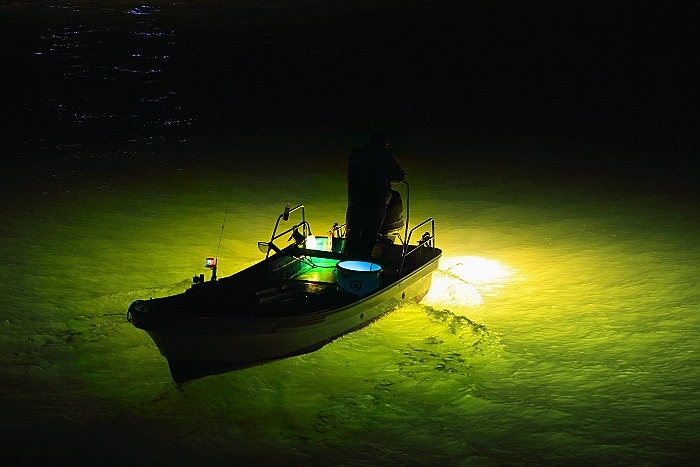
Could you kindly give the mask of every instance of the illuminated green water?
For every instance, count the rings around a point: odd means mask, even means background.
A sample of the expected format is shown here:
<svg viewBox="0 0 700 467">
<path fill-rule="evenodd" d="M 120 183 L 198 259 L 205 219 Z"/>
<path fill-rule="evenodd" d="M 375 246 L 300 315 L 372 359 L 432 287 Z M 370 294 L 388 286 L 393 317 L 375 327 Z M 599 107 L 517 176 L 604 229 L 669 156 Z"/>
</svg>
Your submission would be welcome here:
<svg viewBox="0 0 700 467">
<path fill-rule="evenodd" d="M 584 12 L 580 29 L 522 16 L 507 3 L 491 2 L 156 1 L 143 5 L 126 0 L 60 0 L 44 2 L 0 1 L 0 44 L 6 92 L 1 98 L 0 261 L 0 465 L 10 465 L 480 465 L 673 465 L 693 463 L 700 448 L 700 272 L 700 210 L 696 201 L 637 187 L 632 169 L 671 168 L 682 158 L 662 143 L 695 135 L 687 97 L 681 79 L 693 61 L 676 62 L 667 51 L 687 43 L 682 27 L 674 38 L 653 35 L 656 47 L 632 39 L 648 18 L 627 4 L 619 21 L 600 22 L 597 9 Z M 311 354 L 176 386 L 151 339 L 124 320 L 132 300 L 181 292 L 216 252 L 228 199 L 230 203 L 219 258 L 219 275 L 228 275 L 262 258 L 255 242 L 267 239 L 284 203 L 304 203 L 316 234 L 343 220 L 346 203 L 345 170 L 348 151 L 377 128 L 388 132 L 411 185 L 412 221 L 434 215 L 444 258 L 423 304 L 405 304 L 377 322 Z M 520 158 L 544 169 L 535 175 L 507 175 L 503 168 Z M 529 144 L 557 144 L 572 152 L 547 154 L 558 172 Z M 608 170 L 611 179 L 624 173 L 626 181 L 605 182 L 579 176 Z M 655 161 L 633 160 L 638 150 L 655 153 Z M 584 10 L 566 7 L 561 15 L 567 22 Z M 517 154 L 491 154 L 512 143 Z M 625 58 L 618 47 L 639 42 Z M 493 145 L 488 156 L 472 148 Z M 565 143 L 570 135 L 583 149 Z M 634 103 L 625 117 L 621 104 Z"/>
<path fill-rule="evenodd" d="M 215 254 L 229 192 L 231 200 L 219 256 L 221 276 L 229 274 L 261 258 L 254 242 L 267 238 L 284 203 L 304 202 L 311 225 L 322 231 L 343 217 L 346 193 L 341 154 L 326 159 L 332 163 L 307 166 L 308 174 L 290 178 L 283 174 L 162 164 L 137 177 L 104 176 L 85 181 L 49 185 L 33 198 L 11 197 L 3 206 L 0 280 L 5 291 L 0 298 L 0 359 L 4 455 L 15 461 L 69 459 L 90 463 L 214 464 L 259 459 L 297 465 L 493 465 L 537 463 L 659 465 L 691 461 L 698 446 L 700 371 L 697 342 L 700 331 L 700 225 L 696 204 L 608 189 L 602 184 L 577 185 L 469 177 L 457 169 L 430 169 L 408 156 L 403 161 L 412 183 L 411 210 L 413 221 L 433 214 L 437 221 L 437 242 L 445 254 L 431 292 L 422 305 L 406 304 L 372 325 L 308 355 L 176 386 L 170 379 L 166 363 L 146 334 L 124 321 L 130 301 L 184 290 L 193 274 L 203 272 L 203 258 Z"/>
</svg>

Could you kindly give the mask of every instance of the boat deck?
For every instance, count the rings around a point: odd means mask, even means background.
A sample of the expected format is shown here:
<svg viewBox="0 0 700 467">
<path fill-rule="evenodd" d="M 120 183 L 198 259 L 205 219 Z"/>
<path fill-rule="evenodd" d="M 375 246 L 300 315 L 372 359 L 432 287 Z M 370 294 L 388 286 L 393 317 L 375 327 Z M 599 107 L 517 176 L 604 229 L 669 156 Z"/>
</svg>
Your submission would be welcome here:
<svg viewBox="0 0 700 467">
<path fill-rule="evenodd" d="M 355 294 L 337 288 L 336 264 L 346 258 L 343 254 L 316 250 L 310 250 L 294 247 L 272 256 L 253 266 L 231 276 L 214 281 L 197 283 L 182 294 L 148 301 L 146 306 L 148 314 L 177 319 L 243 318 L 267 318 L 279 316 L 301 315 L 345 305 L 358 299 Z M 378 255 L 368 259 L 383 267 L 379 288 L 384 288 L 401 279 L 407 271 L 414 271 L 440 254 L 440 250 L 428 248 L 407 256 L 403 268 L 404 274 L 400 273 L 402 257 L 400 245 L 385 245 Z"/>
</svg>

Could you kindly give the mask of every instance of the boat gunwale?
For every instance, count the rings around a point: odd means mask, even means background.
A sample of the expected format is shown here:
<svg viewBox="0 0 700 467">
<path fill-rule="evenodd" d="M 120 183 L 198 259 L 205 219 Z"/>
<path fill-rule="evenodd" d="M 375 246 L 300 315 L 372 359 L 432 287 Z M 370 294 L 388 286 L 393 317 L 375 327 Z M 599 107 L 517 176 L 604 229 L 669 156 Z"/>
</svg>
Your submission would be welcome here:
<svg viewBox="0 0 700 467">
<path fill-rule="evenodd" d="M 248 331 L 240 334 L 255 333 L 256 328 L 265 333 L 276 332 L 281 329 L 298 329 L 302 327 L 310 327 L 323 324 L 327 318 L 341 314 L 351 309 L 376 306 L 387 300 L 381 297 L 407 282 L 411 285 L 417 281 L 421 272 L 438 262 L 442 255 L 442 251 L 437 248 L 433 248 L 435 254 L 429 259 L 408 273 L 391 280 L 376 290 L 362 297 L 349 296 L 350 302 L 304 313 L 289 315 L 257 316 L 237 316 L 233 315 L 217 316 L 176 315 L 166 316 L 152 314 L 138 310 L 131 310 L 132 317 L 136 318 L 134 323 L 135 327 L 148 331 L 163 333 L 192 334 L 224 334 L 233 332 L 232 327 L 251 327 Z M 141 315 L 152 325 L 141 326 L 137 314 Z M 294 282 L 294 279 L 279 279 L 279 281 L 287 281 Z M 331 286 L 318 293 L 335 289 Z M 192 327 L 199 328 L 201 332 L 193 332 Z M 308 324 L 296 325 L 306 320 Z M 138 302 L 149 302 L 145 300 L 135 302 L 130 309 Z M 275 258 L 271 256 L 263 261 Z M 227 280 L 235 275 L 220 280 Z"/>
</svg>

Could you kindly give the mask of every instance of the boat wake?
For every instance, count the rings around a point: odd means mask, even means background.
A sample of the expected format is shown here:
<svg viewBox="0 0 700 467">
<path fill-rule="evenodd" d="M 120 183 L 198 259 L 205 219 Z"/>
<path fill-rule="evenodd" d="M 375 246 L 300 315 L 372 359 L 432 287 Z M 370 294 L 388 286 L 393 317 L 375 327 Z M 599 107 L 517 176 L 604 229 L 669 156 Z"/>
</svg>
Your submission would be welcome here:
<svg viewBox="0 0 700 467">
<path fill-rule="evenodd" d="M 433 273 L 431 289 L 419 304 L 402 305 L 401 313 L 414 316 L 410 326 L 411 332 L 402 335 L 404 342 L 396 349 L 399 354 L 396 359 L 400 374 L 417 378 L 419 374 L 433 374 L 437 372 L 459 375 L 472 374 L 476 365 L 483 361 L 483 357 L 497 357 L 502 352 L 503 346 L 498 335 L 472 319 L 479 314 L 478 307 L 484 303 L 482 294 L 486 296 L 495 295 L 513 272 L 501 266 L 495 261 L 474 257 L 445 258 L 446 269 L 439 269 Z M 428 317 L 416 319 L 416 314 Z"/>
<path fill-rule="evenodd" d="M 511 281 L 515 271 L 499 263 L 498 261 L 474 256 L 458 256 L 454 257 L 446 257 L 441 260 L 442 269 L 439 269 L 433 273 L 432 285 L 428 293 L 421 302 L 434 308 L 445 308 L 459 315 L 468 315 L 473 314 L 475 308 L 483 303 L 483 297 L 493 296 L 499 294 L 500 290 L 507 282 Z"/>
<path fill-rule="evenodd" d="M 436 308 L 445 308 L 457 311 L 466 308 L 478 306 L 483 303 L 481 295 L 474 286 L 449 270 L 443 270 L 439 269 L 433 273 L 431 288 L 428 293 L 420 302 L 424 304 Z"/>
</svg>

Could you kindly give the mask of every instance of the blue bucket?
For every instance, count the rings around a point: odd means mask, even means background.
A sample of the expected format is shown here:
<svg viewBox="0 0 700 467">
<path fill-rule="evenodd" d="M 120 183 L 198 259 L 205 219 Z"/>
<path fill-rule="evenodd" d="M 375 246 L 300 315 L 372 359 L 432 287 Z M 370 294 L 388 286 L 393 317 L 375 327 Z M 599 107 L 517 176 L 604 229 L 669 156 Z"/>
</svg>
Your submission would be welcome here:
<svg viewBox="0 0 700 467">
<path fill-rule="evenodd" d="M 337 264 L 337 279 L 338 289 L 353 293 L 359 296 L 363 296 L 372 292 L 378 288 L 380 283 L 380 275 L 383 269 L 378 264 L 360 261 L 342 261 Z"/>
</svg>

